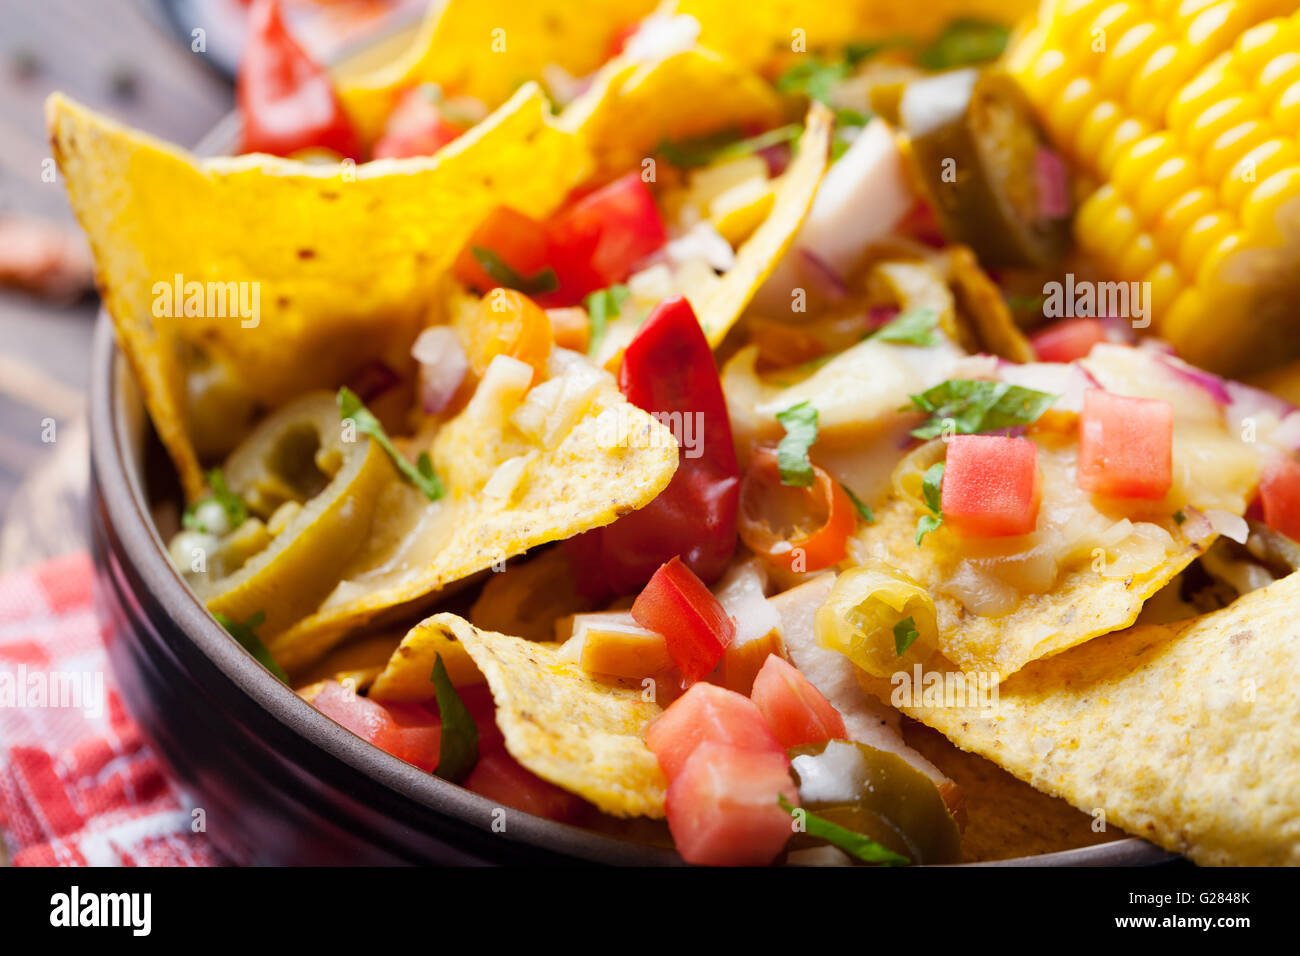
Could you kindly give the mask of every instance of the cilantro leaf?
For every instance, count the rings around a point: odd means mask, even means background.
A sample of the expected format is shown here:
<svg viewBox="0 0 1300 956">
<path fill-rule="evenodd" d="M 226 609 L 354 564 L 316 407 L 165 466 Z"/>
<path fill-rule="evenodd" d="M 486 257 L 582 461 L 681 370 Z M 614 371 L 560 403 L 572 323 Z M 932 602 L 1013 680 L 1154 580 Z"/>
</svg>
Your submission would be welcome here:
<svg viewBox="0 0 1300 956">
<path fill-rule="evenodd" d="M 858 514 L 863 520 L 869 523 L 874 523 L 874 515 L 871 509 L 846 485 L 840 481 L 841 488 L 845 491 Z"/>
<path fill-rule="evenodd" d="M 922 307 L 905 311 L 877 330 L 870 337 L 886 342 L 927 347 L 937 345 L 939 340 L 934 331 L 938 323 L 938 315 L 934 310 Z"/>
<path fill-rule="evenodd" d="M 434 471 L 430 456 L 421 451 L 414 466 L 395 447 L 379 420 L 366 408 L 358 396 L 345 386 L 338 391 L 337 399 L 341 420 L 352 420 L 358 432 L 368 435 L 387 453 L 395 466 L 404 477 L 425 494 L 430 501 L 436 501 L 443 496 L 443 488 Z"/>
<path fill-rule="evenodd" d="M 244 500 L 231 491 L 220 468 L 213 468 L 206 476 L 207 482 L 212 494 L 196 501 L 186 508 L 182 516 L 182 526 L 187 529 L 205 532 L 209 531 L 198 516 L 198 508 L 207 502 L 214 501 L 221 506 L 225 513 L 230 530 L 239 527 L 248 517 L 248 509 Z"/>
<path fill-rule="evenodd" d="M 606 289 L 599 290 L 588 295 L 585 301 L 590 323 L 590 339 L 587 354 L 592 357 L 596 356 L 603 342 L 606 333 L 608 320 L 619 316 L 623 304 L 630 295 L 630 289 L 624 284 L 615 284 Z"/>
<path fill-rule="evenodd" d="M 828 105 L 833 87 L 849 75 L 851 65 L 845 60 L 830 62 L 813 57 L 807 57 L 781 74 L 776 81 L 777 90 L 784 93 L 801 94 Z"/>
<path fill-rule="evenodd" d="M 919 53 L 917 58 L 920 65 L 926 69 L 938 71 L 967 66 L 995 59 L 1001 55 L 1007 44 L 1010 32 L 1007 27 L 1001 24 L 967 18 L 953 21 L 934 42 Z"/>
<path fill-rule="evenodd" d="M 475 722 L 451 681 L 440 654 L 436 657 L 430 680 L 434 687 L 441 725 L 439 761 L 434 771 L 435 775 L 453 782 L 460 782 L 468 776 L 478 760 L 479 731 Z"/>
<path fill-rule="evenodd" d="M 523 276 L 502 259 L 495 251 L 485 247 L 473 246 L 472 251 L 475 258 L 489 276 L 501 286 L 519 291 L 531 295 L 551 292 L 558 289 L 558 279 L 554 270 L 549 265 L 532 276 Z"/>
<path fill-rule="evenodd" d="M 793 817 L 797 811 L 803 812 L 806 832 L 810 835 L 824 840 L 851 855 L 866 862 L 883 864 L 891 866 L 909 864 L 909 859 L 892 851 L 866 836 L 841 826 L 802 808 L 793 807 L 782 794 L 778 799 L 779 805 Z"/>
<path fill-rule="evenodd" d="M 919 636 L 919 632 L 916 628 L 914 618 L 910 616 L 899 621 L 893 629 L 896 651 L 896 655 L 900 657 L 909 649 Z"/>
<path fill-rule="evenodd" d="M 288 684 L 288 676 L 275 660 L 269 650 L 256 634 L 255 629 L 265 621 L 265 611 L 258 611 L 243 622 L 238 622 L 221 613 L 214 613 L 214 618 L 230 635 L 281 682 Z"/>
<path fill-rule="evenodd" d="M 942 483 L 945 470 L 945 463 L 939 462 L 931 466 L 926 472 L 923 478 L 922 488 L 925 502 L 932 514 L 923 516 L 919 521 L 915 538 L 916 545 L 920 546 L 926 534 L 935 530 L 942 524 L 941 495 Z"/>
<path fill-rule="evenodd" d="M 734 134 L 726 132 L 677 142 L 663 140 L 655 150 L 675 166 L 684 167 L 704 166 L 753 154 L 767 148 L 796 140 L 803 132 L 802 124 L 788 124 L 746 138 L 736 139 Z"/>
<path fill-rule="evenodd" d="M 943 433 L 945 421 L 951 419 L 955 433 L 972 434 L 994 431 L 1028 424 L 1038 419 L 1059 396 L 1001 382 L 981 380 L 952 379 L 939 384 L 918 395 L 910 396 L 914 408 L 928 415 L 927 421 L 910 433 L 917 438 L 932 439 Z"/>
<path fill-rule="evenodd" d="M 814 482 L 814 471 L 809 456 L 809 449 L 816 442 L 818 431 L 818 411 L 807 400 L 777 413 L 776 417 L 786 431 L 777 448 L 778 465 L 782 484 L 795 487 L 811 487 Z"/>
</svg>

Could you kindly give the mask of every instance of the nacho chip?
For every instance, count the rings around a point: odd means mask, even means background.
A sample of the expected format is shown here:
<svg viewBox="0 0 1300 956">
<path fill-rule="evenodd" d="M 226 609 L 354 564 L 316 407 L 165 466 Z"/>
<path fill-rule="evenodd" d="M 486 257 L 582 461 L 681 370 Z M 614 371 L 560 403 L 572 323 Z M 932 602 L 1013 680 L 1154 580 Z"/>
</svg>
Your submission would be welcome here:
<svg viewBox="0 0 1300 956">
<path fill-rule="evenodd" d="M 797 155 L 779 180 L 772 210 L 763 223 L 737 250 L 735 263 L 719 280 L 696 292 L 686 291 L 712 347 L 719 345 L 793 242 L 808 212 L 827 167 L 832 121 L 830 111 L 815 102 L 809 112 Z"/>
<path fill-rule="evenodd" d="M 1135 621 L 1145 601 L 1203 552 L 1204 546 L 1176 539 L 1160 559 L 1140 570 L 1121 576 L 1100 573 L 1089 564 L 1063 571 L 1050 591 L 1020 594 L 1010 611 L 999 616 L 974 614 L 956 597 L 940 590 L 947 569 L 936 556 L 933 537 L 918 548 L 915 538 L 919 513 L 910 501 L 894 499 L 875 512 L 876 522 L 863 528 L 850 546 L 850 552 L 860 562 L 881 564 L 901 572 L 931 594 L 938 631 L 937 649 L 928 664 L 932 667 L 942 657 L 966 671 L 989 673 L 996 681 L 1014 673 L 1030 661 L 1055 654 L 1101 635 L 1129 626 Z M 859 666 L 869 665 L 879 678 L 889 676 L 880 666 L 881 654 L 854 655 Z M 892 634 L 887 637 L 891 646 L 885 657 L 893 660 Z"/>
<path fill-rule="evenodd" d="M 616 32 L 652 11 L 656 0 L 587 0 L 581 4 L 521 3 L 516 0 L 434 0 L 417 36 L 401 56 L 372 73 L 339 76 L 338 93 L 347 113 L 367 144 L 378 138 L 399 95 L 407 88 L 426 82 L 436 83 L 450 95 L 469 95 L 493 107 L 505 101 L 522 82 L 540 77 L 547 66 L 554 64 L 574 76 L 583 76 L 597 69 L 607 58 Z"/>
<path fill-rule="evenodd" d="M 545 543 L 563 539 L 606 524 L 649 503 L 668 483 L 677 467 L 678 446 L 670 430 L 622 398 L 611 375 L 594 369 L 576 356 L 556 350 L 547 379 L 530 389 L 532 367 L 501 355 L 494 361 L 466 408 L 436 433 L 430 456 L 447 493 L 434 503 L 411 485 L 397 480 L 380 494 L 369 536 L 317 611 L 264 641 L 281 666 L 293 668 L 322 654 L 346 634 L 387 610 L 415 601 Z M 241 619 L 259 609 L 248 607 L 230 615 Z"/>
<path fill-rule="evenodd" d="M 455 636 L 446 629 L 424 621 L 412 628 L 401 640 L 374 681 L 369 694 L 371 698 L 383 701 L 413 702 L 434 699 L 435 693 L 431 678 L 437 657 L 441 657 L 452 684 L 457 687 L 481 683 L 484 677 Z"/>
<path fill-rule="evenodd" d="M 600 183 L 641 164 L 661 143 L 687 140 L 716 132 L 776 124 L 782 116 L 782 98 L 758 75 L 707 50 L 691 49 L 651 62 L 639 62 L 619 57 L 602 67 L 591 87 L 563 111 L 558 123 L 579 136 L 594 158 L 593 179 Z"/>
<path fill-rule="evenodd" d="M 363 636 L 339 646 L 298 674 L 293 675 L 293 685 L 297 689 L 329 680 L 350 681 L 358 692 L 364 692 L 375 680 L 398 650 L 402 639 L 402 632 L 383 631 L 378 633 Z"/>
<path fill-rule="evenodd" d="M 740 4 L 726 0 L 676 0 L 670 12 L 694 16 L 701 24 L 699 43 L 751 68 L 759 68 L 802 51 L 838 53 L 846 44 L 894 41 L 923 42 L 934 38 L 955 19 L 970 18 L 1009 23 L 1035 8 L 1036 0 L 931 0 L 925 3 L 904 3 L 897 0 L 860 0 L 812 5 L 794 0 L 774 0 Z"/>
<path fill-rule="evenodd" d="M 543 95 L 531 84 L 493 115 L 433 157 L 325 167 L 258 155 L 202 160 L 99 116 L 56 93 L 46 103 L 55 157 L 68 181 L 70 201 L 91 242 L 103 295 L 161 438 L 178 466 L 187 495 L 195 497 L 204 485 L 185 421 L 185 373 L 178 353 L 183 342 L 208 353 L 233 370 L 256 398 L 272 406 L 312 388 L 334 388 L 377 357 L 401 368 L 444 273 L 478 221 L 500 202 L 537 217 L 549 213 L 582 176 L 583 152 L 576 138 L 551 124 Z M 205 290 L 195 315 L 174 308 L 195 287 Z M 231 308 L 235 296 L 250 307 L 247 317 Z"/>
<path fill-rule="evenodd" d="M 510 754 L 531 772 L 590 801 L 602 811 L 615 816 L 663 817 L 666 783 L 657 760 L 642 739 L 645 726 L 663 710 L 658 704 L 645 700 L 638 682 L 597 680 L 574 663 L 560 660 L 555 643 L 537 643 L 493 632 L 481 631 L 453 614 L 443 613 L 427 620 L 424 626 L 441 629 L 460 641 L 486 677 L 497 705 L 497 721 Z"/>
<path fill-rule="evenodd" d="M 1226 609 L 1184 623 L 1137 627 L 1097 639 L 1053 658 L 1031 664 L 1002 684 L 995 713 L 969 707 L 903 706 L 904 712 L 943 733 L 960 748 L 983 755 L 1043 792 L 1062 798 L 1087 813 L 1103 809 L 1110 824 L 1205 865 L 1300 865 L 1300 737 L 1293 731 L 1300 719 L 1300 693 L 1293 676 L 1300 672 L 1300 624 L 1294 611 L 1300 600 L 1300 574 L 1295 574 L 1245 596 Z M 870 691 L 889 697 L 890 681 L 863 676 Z"/>
</svg>

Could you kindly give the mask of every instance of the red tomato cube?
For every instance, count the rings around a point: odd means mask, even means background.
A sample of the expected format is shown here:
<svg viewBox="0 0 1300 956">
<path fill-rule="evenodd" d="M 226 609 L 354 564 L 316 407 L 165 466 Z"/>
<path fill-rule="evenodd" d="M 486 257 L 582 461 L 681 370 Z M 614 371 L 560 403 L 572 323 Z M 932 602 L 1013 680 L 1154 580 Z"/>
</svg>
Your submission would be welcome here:
<svg viewBox="0 0 1300 956">
<path fill-rule="evenodd" d="M 791 814 L 780 806 L 779 800 L 783 795 L 791 806 L 798 806 L 798 794 L 782 754 L 758 752 L 711 742 L 698 746 L 669 787 L 666 798 L 666 817 L 678 851 L 687 862 L 708 865 L 759 866 L 768 864 L 780 853 L 793 831 Z"/>
<path fill-rule="evenodd" d="M 327 681 L 311 700 L 312 706 L 351 732 L 393 755 L 430 773 L 438 762 L 440 746 L 440 719 L 417 705 L 390 704 L 385 705 L 358 695 L 353 688 L 335 681 Z"/>
<path fill-rule="evenodd" d="M 1040 331 L 1031 337 L 1031 342 L 1040 362 L 1066 363 L 1087 357 L 1094 346 L 1107 340 L 1105 327 L 1098 318 L 1075 318 L 1056 323 Z"/>
<path fill-rule="evenodd" d="M 779 742 L 786 748 L 848 737 L 842 717 L 814 685 L 794 666 L 773 653 L 766 660 L 754 681 L 751 697 Z"/>
<path fill-rule="evenodd" d="M 1300 464 L 1289 456 L 1279 455 L 1270 459 L 1264 467 L 1259 486 L 1259 495 L 1263 518 L 1268 527 L 1300 542 Z"/>
<path fill-rule="evenodd" d="M 549 250 L 547 237 L 543 225 L 530 217 L 507 206 L 497 206 L 476 228 L 453 264 L 453 273 L 461 283 L 483 294 L 502 283 L 487 272 L 473 251 L 477 248 L 485 249 L 496 254 L 510 269 L 523 278 L 532 278 L 548 266 Z"/>
<path fill-rule="evenodd" d="M 1080 488 L 1101 495 L 1157 500 L 1164 497 L 1172 484 L 1173 407 L 1169 401 L 1115 395 L 1096 388 L 1085 391 L 1080 421 L 1080 443 L 1077 483 Z"/>
<path fill-rule="evenodd" d="M 579 199 L 551 220 L 548 229 L 554 262 L 566 300 L 576 302 L 589 292 L 623 281 L 635 265 L 666 243 L 667 232 L 651 191 L 637 172 L 632 172 Z"/>
<path fill-rule="evenodd" d="M 402 96 L 387 121 L 383 135 L 375 145 L 371 155 L 373 159 L 431 156 L 466 131 L 464 127 L 450 122 L 443 117 L 436 100 L 423 85 L 409 88 Z"/>
<path fill-rule="evenodd" d="M 735 635 L 735 623 L 704 584 L 678 557 L 674 557 L 655 572 L 632 606 L 631 615 L 637 623 L 664 636 L 670 655 L 687 683 L 698 681 L 712 673 Z"/>
<path fill-rule="evenodd" d="M 673 781 L 693 752 L 705 742 L 722 743 L 733 747 L 776 754 L 786 761 L 785 749 L 769 727 L 757 705 L 749 698 L 714 684 L 701 682 L 694 685 L 648 725 L 645 731 L 645 743 L 655 755 L 668 780 Z"/>
<path fill-rule="evenodd" d="M 949 440 L 941 493 L 941 507 L 944 523 L 960 535 L 968 537 L 991 537 L 1027 534 L 1035 529 L 1041 497 L 1041 478 L 1037 463 L 1037 446 L 1027 438 L 981 435 L 957 435 Z"/>
<path fill-rule="evenodd" d="M 521 765 L 505 749 L 503 744 L 489 742 L 485 747 L 481 742 L 479 759 L 464 784 L 466 788 L 499 804 L 549 819 L 570 823 L 580 823 L 590 810 L 590 805 L 581 798 L 539 777 Z"/>
</svg>

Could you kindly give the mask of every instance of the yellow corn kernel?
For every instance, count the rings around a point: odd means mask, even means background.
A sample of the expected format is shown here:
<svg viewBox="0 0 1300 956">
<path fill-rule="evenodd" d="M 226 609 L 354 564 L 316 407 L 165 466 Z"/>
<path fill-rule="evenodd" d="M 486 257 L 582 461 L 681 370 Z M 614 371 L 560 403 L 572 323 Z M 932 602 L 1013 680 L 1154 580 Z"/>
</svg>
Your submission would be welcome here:
<svg viewBox="0 0 1300 956">
<path fill-rule="evenodd" d="M 1142 10 L 1135 4 L 1121 2 L 1111 4 L 1100 11 L 1073 40 L 1075 54 L 1077 60 L 1082 60 L 1091 54 L 1109 53 L 1125 33 L 1139 24 L 1142 17 Z"/>
<path fill-rule="evenodd" d="M 1200 264 L 1211 249 L 1234 230 L 1235 223 L 1229 214 L 1220 211 L 1207 214 L 1193 223 L 1184 234 L 1180 243 L 1176 262 L 1187 276 L 1195 275 Z"/>
<path fill-rule="evenodd" d="M 1195 273 L 1195 282 L 1197 286 L 1208 290 L 1221 274 L 1225 261 L 1243 246 L 1244 236 L 1240 231 L 1234 230 L 1224 235 L 1211 247 L 1207 249 Z"/>
<path fill-rule="evenodd" d="M 1258 96 L 1252 93 L 1246 93 L 1226 97 L 1208 108 L 1197 117 L 1185 131 L 1183 138 L 1187 149 L 1194 154 L 1204 154 L 1214 139 L 1229 129 L 1247 120 L 1260 117 L 1266 114 L 1264 104 Z"/>
<path fill-rule="evenodd" d="M 1170 255 L 1176 255 L 1183 236 L 1194 222 L 1214 211 L 1218 206 L 1218 194 L 1215 190 L 1202 186 L 1189 191 L 1170 205 L 1161 216 L 1159 221 L 1155 227 L 1155 231 L 1165 252 Z"/>
<path fill-rule="evenodd" d="M 1135 214 L 1122 200 L 1112 186 L 1106 185 L 1087 199 L 1076 215 L 1076 232 L 1080 242 L 1090 254 L 1107 261 L 1113 260 L 1140 232 Z"/>
<path fill-rule="evenodd" d="M 1245 80 L 1231 65 L 1226 53 L 1212 62 L 1198 73 L 1174 95 L 1166 111 L 1165 122 L 1169 129 L 1183 129 L 1191 125 L 1192 121 L 1206 109 L 1231 94 L 1244 92 L 1246 88 Z"/>
<path fill-rule="evenodd" d="M 1121 252 L 1116 261 L 1117 274 L 1122 278 L 1128 280 L 1135 279 L 1144 275 L 1155 267 L 1160 262 L 1160 251 L 1153 237 L 1148 233 L 1142 231 Z"/>
<path fill-rule="evenodd" d="M 1270 117 L 1279 130 L 1293 137 L 1300 135 L 1300 80 L 1285 89 L 1277 97 L 1270 110 Z"/>
<path fill-rule="evenodd" d="M 1278 97 L 1288 87 L 1300 80 L 1300 52 L 1292 50 L 1277 55 L 1261 69 L 1255 88 L 1261 97 L 1270 102 Z"/>
<path fill-rule="evenodd" d="M 1123 96 L 1134 75 L 1143 67 L 1150 57 L 1167 39 L 1167 33 L 1156 23 L 1145 21 L 1137 24 L 1123 34 L 1106 54 L 1099 73 L 1099 84 L 1106 93 L 1117 98 Z"/>
<path fill-rule="evenodd" d="M 1206 182 L 1219 183 L 1243 156 L 1269 139 L 1274 134 L 1269 124 L 1261 119 L 1250 119 L 1221 133 L 1211 144 L 1204 156 L 1203 171 Z"/>
<path fill-rule="evenodd" d="M 1160 121 L 1165 115 L 1168 105 L 1176 93 L 1194 73 L 1197 67 L 1196 61 L 1180 44 L 1172 42 L 1158 47 L 1133 77 L 1126 92 L 1126 103 L 1131 110 L 1155 122 Z"/>
<path fill-rule="evenodd" d="M 1239 69 L 1249 78 L 1256 78 L 1264 65 L 1285 48 L 1283 45 L 1290 39 L 1287 34 L 1286 21 L 1275 19 L 1258 24 L 1243 32 L 1234 45 L 1234 61 Z"/>
<path fill-rule="evenodd" d="M 1135 208 L 1141 222 L 1152 224 L 1158 222 L 1163 213 L 1183 196 L 1197 189 L 1200 181 L 1197 166 L 1184 155 L 1176 155 L 1161 163 L 1144 183 L 1140 184 L 1136 195 Z"/>
<path fill-rule="evenodd" d="M 1097 161 L 1103 145 L 1108 141 L 1114 130 L 1124 118 L 1119 106 L 1113 101 L 1103 100 L 1092 109 L 1075 135 L 1075 155 L 1090 169 L 1095 172 L 1100 172 Z"/>
<path fill-rule="evenodd" d="M 1274 138 L 1247 153 L 1230 171 L 1221 184 L 1220 191 L 1224 207 L 1230 209 L 1240 209 L 1246 198 L 1259 182 L 1288 167 L 1300 159 L 1300 152 L 1292 142 L 1281 138 Z"/>
<path fill-rule="evenodd" d="M 1130 146 L 1149 132 L 1149 126 L 1143 121 L 1133 116 L 1120 122 L 1112 131 L 1108 139 L 1104 142 L 1100 155 L 1100 171 L 1105 175 L 1111 175 L 1119 159 L 1124 156 Z"/>
<path fill-rule="evenodd" d="M 1060 50 L 1050 48 L 1043 51 L 1030 65 L 1024 77 L 1023 86 L 1032 91 L 1030 95 L 1040 106 L 1050 102 L 1056 97 L 1074 73 L 1065 56 Z"/>
<path fill-rule="evenodd" d="M 1295 216 L 1300 215 L 1300 179 L 1300 165 L 1294 165 L 1278 172 L 1258 183 L 1242 203 L 1240 216 L 1243 230 L 1255 241 L 1270 243 L 1281 241 L 1296 241 Z M 1284 205 L 1291 213 L 1290 218 L 1283 220 L 1278 216 Z M 1283 231 L 1289 227 L 1289 234 Z"/>
<path fill-rule="evenodd" d="M 1153 133 L 1129 144 L 1117 157 L 1114 163 L 1111 179 L 1119 193 L 1126 198 L 1134 195 L 1158 167 L 1176 155 L 1177 143 L 1169 133 Z"/>
<path fill-rule="evenodd" d="M 1095 83 L 1089 77 L 1080 76 L 1070 81 L 1065 87 L 1046 116 L 1048 123 L 1061 138 L 1069 138 L 1083 126 L 1087 117 L 1097 104 L 1098 98 Z"/>
<path fill-rule="evenodd" d="M 1162 260 L 1141 278 L 1151 288 L 1151 313 L 1153 324 L 1158 327 L 1162 319 L 1185 284 L 1185 279 L 1175 265 L 1168 260 Z"/>
</svg>

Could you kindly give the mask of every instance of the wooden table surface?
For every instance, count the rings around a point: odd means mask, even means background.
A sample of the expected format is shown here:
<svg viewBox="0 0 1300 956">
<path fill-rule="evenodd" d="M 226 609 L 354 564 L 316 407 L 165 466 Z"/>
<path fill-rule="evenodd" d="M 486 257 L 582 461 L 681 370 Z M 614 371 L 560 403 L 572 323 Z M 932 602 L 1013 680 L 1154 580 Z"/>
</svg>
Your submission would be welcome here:
<svg viewBox="0 0 1300 956">
<path fill-rule="evenodd" d="M 0 215 L 36 215 L 72 224 L 63 183 L 42 182 L 42 163 L 50 154 L 43 121 L 43 99 L 56 88 L 131 125 L 190 146 L 232 106 L 231 86 L 195 53 L 171 38 L 156 0 L 7 0 L 0 42 L 0 210 Z M 86 455 L 83 410 L 92 332 L 99 301 L 92 296 L 71 305 L 53 305 L 19 292 L 0 291 L 0 522 L 0 571 L 83 546 Z"/>
</svg>

